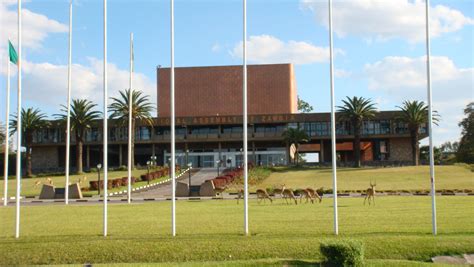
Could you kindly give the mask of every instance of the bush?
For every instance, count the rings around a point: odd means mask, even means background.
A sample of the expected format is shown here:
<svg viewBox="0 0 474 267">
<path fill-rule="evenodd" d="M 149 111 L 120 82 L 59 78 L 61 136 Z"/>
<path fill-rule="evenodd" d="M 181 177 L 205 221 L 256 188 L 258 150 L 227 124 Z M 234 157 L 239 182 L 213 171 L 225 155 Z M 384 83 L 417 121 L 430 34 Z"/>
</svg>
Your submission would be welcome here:
<svg viewBox="0 0 474 267">
<path fill-rule="evenodd" d="M 320 245 L 320 250 L 322 254 L 325 259 L 325 263 L 330 266 L 364 266 L 364 247 L 362 242 L 348 239 L 349 240 L 335 240 L 324 242 Z"/>
</svg>

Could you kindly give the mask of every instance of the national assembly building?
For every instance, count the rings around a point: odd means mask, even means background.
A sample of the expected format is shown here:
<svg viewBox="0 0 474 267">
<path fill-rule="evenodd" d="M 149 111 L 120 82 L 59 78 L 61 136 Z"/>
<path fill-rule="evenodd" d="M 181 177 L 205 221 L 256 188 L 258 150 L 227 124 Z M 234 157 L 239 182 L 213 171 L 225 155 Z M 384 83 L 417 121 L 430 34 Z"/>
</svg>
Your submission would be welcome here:
<svg viewBox="0 0 474 267">
<path fill-rule="evenodd" d="M 176 164 L 185 165 L 190 162 L 196 167 L 233 167 L 242 165 L 243 151 L 243 121 L 242 66 L 211 66 L 207 67 L 189 67 L 175 68 Z M 307 142 L 300 144 L 299 153 L 315 153 L 318 164 L 324 165 L 331 162 L 330 113 L 299 113 L 297 106 L 297 85 L 293 64 L 273 64 L 269 65 L 248 65 L 248 159 L 255 165 L 271 166 L 289 164 L 289 145 L 282 136 L 287 128 L 303 128 L 311 139 Z M 396 120 L 399 111 L 379 111 L 374 119 L 362 122 L 361 162 L 366 165 L 410 164 L 412 157 L 409 132 L 407 125 Z M 155 155 L 159 165 L 167 165 L 170 155 L 170 68 L 157 68 L 157 114 L 153 126 L 137 123 L 135 143 L 135 164 L 144 166 Z M 64 126 L 53 122 L 49 128 L 38 131 L 34 134 L 33 159 L 33 170 L 44 172 L 64 169 L 65 155 Z M 127 127 L 123 127 L 111 119 L 109 125 L 109 166 L 116 167 L 127 164 Z M 97 121 L 97 125 L 88 131 L 84 145 L 83 162 L 86 170 L 94 167 L 102 161 L 102 121 Z M 336 128 L 337 138 L 337 159 L 342 164 L 353 161 L 353 135 L 350 122 L 338 120 Z M 71 168 L 75 166 L 75 140 L 72 134 L 71 149 Z M 422 128 L 421 138 L 426 137 L 426 129 Z"/>
</svg>

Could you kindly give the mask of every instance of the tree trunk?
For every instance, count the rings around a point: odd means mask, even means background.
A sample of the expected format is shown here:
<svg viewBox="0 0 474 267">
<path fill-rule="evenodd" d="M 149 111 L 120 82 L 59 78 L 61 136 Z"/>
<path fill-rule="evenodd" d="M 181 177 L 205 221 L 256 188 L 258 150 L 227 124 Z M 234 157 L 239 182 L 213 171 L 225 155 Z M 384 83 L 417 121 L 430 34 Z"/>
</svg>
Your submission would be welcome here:
<svg viewBox="0 0 474 267">
<path fill-rule="evenodd" d="M 131 151 L 131 163 L 132 169 L 135 169 L 135 161 L 134 157 L 135 155 L 134 151 L 135 133 L 135 120 L 136 119 L 132 118 L 132 129 L 131 134 L 132 132 Z"/>
<path fill-rule="evenodd" d="M 418 166 L 419 164 L 419 154 L 418 135 L 418 128 L 416 129 L 411 129 L 410 132 L 411 139 L 412 157 L 412 163 L 414 166 Z"/>
<path fill-rule="evenodd" d="M 77 136 L 76 137 L 76 141 L 77 145 L 76 152 L 76 162 L 77 172 L 78 174 L 82 174 L 83 172 L 83 141 L 81 137 Z"/>
<path fill-rule="evenodd" d="M 31 177 L 33 175 L 32 170 L 31 148 L 31 146 L 33 139 L 32 133 L 25 132 L 25 140 L 26 154 L 25 152 L 26 160 L 26 173 L 27 177 Z M 21 168 L 20 170 L 20 174 L 21 172 Z"/>
<path fill-rule="evenodd" d="M 26 145 L 26 172 L 27 177 L 32 177 L 33 173 L 32 172 L 32 166 L 31 151 L 31 147 L 30 145 Z M 21 172 L 21 168 L 19 171 Z"/>
<path fill-rule="evenodd" d="M 354 126 L 354 138 L 353 142 L 354 162 L 354 167 L 358 168 L 361 167 L 361 160 L 360 162 L 361 155 L 360 144 L 361 142 L 360 137 L 361 131 L 359 123 L 355 123 Z"/>
</svg>

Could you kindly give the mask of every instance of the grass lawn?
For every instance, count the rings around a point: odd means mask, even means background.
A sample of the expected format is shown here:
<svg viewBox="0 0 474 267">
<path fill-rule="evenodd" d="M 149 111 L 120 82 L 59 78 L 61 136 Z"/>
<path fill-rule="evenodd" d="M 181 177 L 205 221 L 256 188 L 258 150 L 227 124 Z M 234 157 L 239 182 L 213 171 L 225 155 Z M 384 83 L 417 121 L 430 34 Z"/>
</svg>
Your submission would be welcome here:
<svg viewBox="0 0 474 267">
<path fill-rule="evenodd" d="M 243 236 L 243 204 L 237 205 L 235 200 L 177 201 L 177 237 L 170 237 L 170 202 L 158 202 L 109 205 L 109 237 L 102 237 L 102 205 L 81 206 L 77 205 L 68 206 L 58 205 L 21 207 L 22 220 L 21 237 L 18 241 L 13 238 L 14 228 L 14 207 L 0 207 L 0 265 L 35 264 L 128 263 L 152 263 L 160 262 L 174 264 L 188 262 L 189 266 L 207 265 L 214 266 L 229 262 L 228 266 L 255 265 L 253 261 L 259 259 L 270 264 L 283 265 L 285 261 L 299 261 L 316 262 L 321 260 L 319 245 L 321 241 L 335 238 L 351 238 L 363 241 L 366 248 L 366 256 L 371 266 L 398 266 L 406 261 L 428 261 L 432 256 L 453 254 L 474 253 L 474 197 L 441 196 L 437 198 L 439 235 L 435 237 L 431 235 L 431 222 L 430 197 L 377 197 L 377 206 L 362 206 L 363 198 L 339 198 L 340 236 L 336 237 L 332 234 L 332 199 L 324 199 L 321 204 L 285 205 L 282 200 L 277 200 L 272 204 L 257 204 L 255 200 L 250 201 L 250 226 L 251 236 Z"/>
<path fill-rule="evenodd" d="M 429 166 L 418 166 L 416 167 L 378 168 L 363 168 L 359 169 L 349 168 L 340 168 L 337 173 L 338 181 L 338 190 L 364 190 L 368 188 L 370 181 L 377 182 L 376 190 L 430 190 Z M 317 188 L 324 187 L 326 190 L 332 188 L 332 172 L 331 168 L 277 168 L 272 174 L 260 184 L 252 188 L 259 188 L 278 187 L 282 184 L 286 184 L 286 188 L 293 188 L 293 189 L 310 187 Z M 467 189 L 474 190 L 474 172 L 463 166 L 435 166 L 436 190 L 448 189 L 450 190 L 459 189 Z"/>
<path fill-rule="evenodd" d="M 35 186 L 35 181 L 42 181 L 40 182 L 48 185 L 47 178 L 51 178 L 51 179 L 56 187 L 64 187 L 65 183 L 65 176 L 51 176 L 49 177 L 27 178 L 22 178 L 21 182 L 22 184 L 21 190 L 22 190 L 21 194 L 25 196 L 35 196 L 40 194 L 41 190 L 41 186 Z M 81 184 L 81 187 L 89 187 L 89 181 L 93 180 L 97 180 L 99 174 L 95 173 L 85 173 L 81 175 L 70 175 L 70 183 L 74 183 L 81 179 L 85 176 L 87 179 L 86 183 Z M 8 183 L 8 192 L 9 196 L 14 196 L 16 191 L 16 180 L 14 176 L 10 176 Z M 108 175 L 109 179 L 113 179 L 123 177 L 128 177 L 128 171 L 109 171 Z M 132 170 L 132 176 L 139 178 L 143 174 L 147 173 L 147 170 Z M 84 195 L 96 195 L 98 191 L 89 191 L 87 192 L 83 192 Z M 0 183 L 0 192 L 2 192 L 3 197 L 3 191 L 4 185 L 3 180 Z M 101 173 L 101 179 L 103 179 L 103 170 Z M 114 190 L 110 189 L 109 192 L 114 192 Z M 146 182 L 142 182 L 142 185 L 146 184 Z M 138 184 L 134 186 L 139 186 Z"/>
</svg>

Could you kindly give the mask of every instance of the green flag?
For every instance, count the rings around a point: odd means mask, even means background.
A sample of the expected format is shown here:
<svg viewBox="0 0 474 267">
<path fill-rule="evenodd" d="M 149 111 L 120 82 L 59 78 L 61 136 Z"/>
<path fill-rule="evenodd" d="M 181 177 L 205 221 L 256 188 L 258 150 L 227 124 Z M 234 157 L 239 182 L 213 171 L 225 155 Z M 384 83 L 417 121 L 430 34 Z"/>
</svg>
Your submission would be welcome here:
<svg viewBox="0 0 474 267">
<path fill-rule="evenodd" d="M 10 41 L 9 42 L 9 54 L 10 62 L 15 63 L 13 64 L 18 64 L 18 56 L 14 48 L 14 47 Z"/>
</svg>

